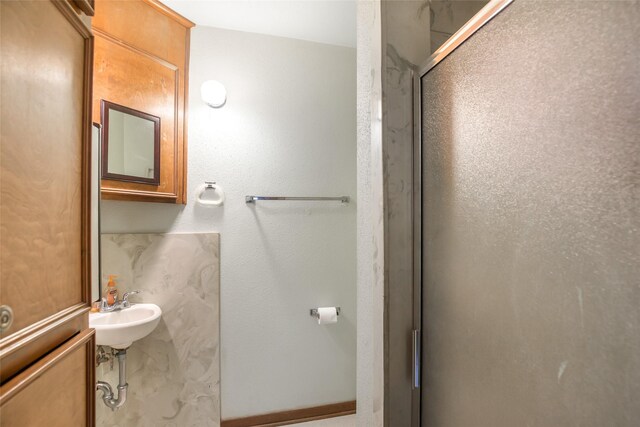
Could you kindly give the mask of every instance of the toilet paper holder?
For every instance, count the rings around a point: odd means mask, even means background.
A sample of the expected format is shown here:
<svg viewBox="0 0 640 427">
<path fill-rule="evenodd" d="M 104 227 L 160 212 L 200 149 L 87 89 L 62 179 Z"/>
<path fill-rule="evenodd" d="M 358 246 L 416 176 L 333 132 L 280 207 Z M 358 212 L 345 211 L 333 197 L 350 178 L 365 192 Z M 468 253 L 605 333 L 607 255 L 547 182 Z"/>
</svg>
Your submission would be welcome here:
<svg viewBox="0 0 640 427">
<path fill-rule="evenodd" d="M 317 318 L 319 318 L 318 309 L 319 308 L 313 308 L 311 309 L 310 310 L 310 316 Z M 340 315 L 341 309 L 340 307 L 336 307 L 336 311 L 337 315 Z"/>
</svg>

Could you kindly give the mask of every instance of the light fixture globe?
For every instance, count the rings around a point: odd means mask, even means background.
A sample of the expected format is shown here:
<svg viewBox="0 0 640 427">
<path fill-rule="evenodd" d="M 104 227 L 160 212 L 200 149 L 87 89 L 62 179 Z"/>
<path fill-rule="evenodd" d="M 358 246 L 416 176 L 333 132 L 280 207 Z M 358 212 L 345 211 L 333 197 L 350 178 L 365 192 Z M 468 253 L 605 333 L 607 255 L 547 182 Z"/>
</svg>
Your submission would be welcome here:
<svg viewBox="0 0 640 427">
<path fill-rule="evenodd" d="M 217 108 L 221 107 L 225 104 L 226 100 L 226 89 L 223 84 L 215 80 L 208 80 L 203 83 L 201 87 L 201 97 L 203 101 L 209 106 L 213 108 Z"/>
</svg>

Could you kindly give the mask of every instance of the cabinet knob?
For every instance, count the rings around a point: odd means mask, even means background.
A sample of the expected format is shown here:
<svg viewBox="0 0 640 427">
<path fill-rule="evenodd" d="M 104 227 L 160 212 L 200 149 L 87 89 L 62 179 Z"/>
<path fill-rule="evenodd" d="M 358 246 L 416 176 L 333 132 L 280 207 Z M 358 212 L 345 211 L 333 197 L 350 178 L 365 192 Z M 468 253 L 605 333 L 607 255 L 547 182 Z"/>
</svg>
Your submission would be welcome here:
<svg viewBox="0 0 640 427">
<path fill-rule="evenodd" d="M 2 305 L 0 308 L 0 333 L 6 330 L 12 325 L 13 321 L 13 310 L 7 305 Z"/>
</svg>

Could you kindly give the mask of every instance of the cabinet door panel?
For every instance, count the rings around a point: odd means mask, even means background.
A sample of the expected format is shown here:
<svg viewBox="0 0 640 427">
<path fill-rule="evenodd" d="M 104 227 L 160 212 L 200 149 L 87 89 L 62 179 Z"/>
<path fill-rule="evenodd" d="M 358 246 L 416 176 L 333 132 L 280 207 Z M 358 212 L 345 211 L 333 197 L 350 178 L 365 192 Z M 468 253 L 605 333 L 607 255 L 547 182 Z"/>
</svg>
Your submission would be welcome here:
<svg viewBox="0 0 640 427">
<path fill-rule="evenodd" d="M 177 105 L 177 98 L 180 88 L 178 67 L 160 58 L 150 55 L 96 30 L 94 65 L 96 72 L 94 76 L 93 109 L 93 121 L 101 122 L 100 107 L 102 99 L 156 116 L 160 118 L 160 182 L 159 186 L 103 179 L 103 186 L 120 191 L 132 190 L 146 195 L 169 200 L 175 202 L 178 192 L 175 169 L 178 134 L 176 124 L 176 113 L 173 108 L 166 107 Z"/>
<path fill-rule="evenodd" d="M 93 405 L 95 393 L 93 392 L 94 374 L 93 358 L 94 354 L 94 330 L 86 330 L 67 342 L 0 388 L 0 424 L 4 427 L 28 427 L 32 426 L 65 427 L 73 426 L 78 427 L 93 425 Z"/>
<path fill-rule="evenodd" d="M 72 10 L 65 13 L 66 4 L 40 1 L 2 1 L 1 6 L 1 129 L 0 160 L 1 164 L 0 217 L 0 304 L 10 305 L 14 313 L 14 321 L 10 328 L 2 332 L 2 338 L 77 304 L 87 302 L 85 294 L 86 259 L 85 206 L 85 165 L 89 117 L 86 100 L 89 84 L 91 51 L 90 34 Z"/>
<path fill-rule="evenodd" d="M 102 199 L 186 204 L 186 182 L 187 130 L 186 123 L 190 29 L 194 24 L 174 12 L 157 0 L 116 1 L 96 0 L 93 28 L 96 39 L 94 66 L 93 120 L 101 124 L 100 101 L 105 100 L 160 117 L 160 185 L 112 179 L 102 179 Z"/>
</svg>

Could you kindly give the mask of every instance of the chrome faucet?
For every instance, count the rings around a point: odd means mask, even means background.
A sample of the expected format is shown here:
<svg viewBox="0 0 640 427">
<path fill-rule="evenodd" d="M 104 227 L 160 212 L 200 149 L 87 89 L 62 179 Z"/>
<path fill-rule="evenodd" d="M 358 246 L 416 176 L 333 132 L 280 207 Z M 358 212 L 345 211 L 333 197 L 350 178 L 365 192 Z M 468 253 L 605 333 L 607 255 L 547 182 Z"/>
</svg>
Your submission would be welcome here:
<svg viewBox="0 0 640 427">
<path fill-rule="evenodd" d="M 106 298 L 102 297 L 100 304 L 99 312 L 110 312 L 117 311 L 128 308 L 132 305 L 131 304 L 128 299 L 132 295 L 138 294 L 143 291 L 135 290 L 128 292 L 124 293 L 122 300 L 116 301 L 113 305 L 109 305 Z"/>
</svg>

